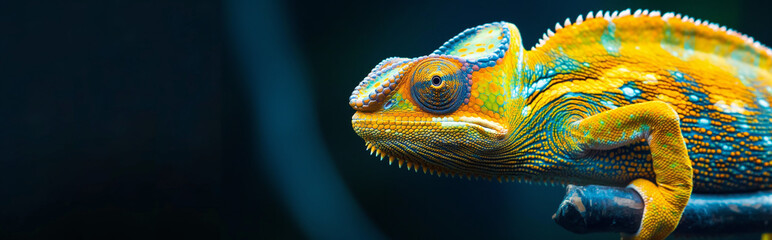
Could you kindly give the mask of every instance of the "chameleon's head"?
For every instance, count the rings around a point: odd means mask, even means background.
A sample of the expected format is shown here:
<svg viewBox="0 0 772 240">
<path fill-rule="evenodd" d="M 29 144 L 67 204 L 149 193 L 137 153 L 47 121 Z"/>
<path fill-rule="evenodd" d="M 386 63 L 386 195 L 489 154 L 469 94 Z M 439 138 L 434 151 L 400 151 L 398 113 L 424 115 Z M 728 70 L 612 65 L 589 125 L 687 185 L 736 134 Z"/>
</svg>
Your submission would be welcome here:
<svg viewBox="0 0 772 240">
<path fill-rule="evenodd" d="M 368 149 L 410 168 L 422 167 L 426 170 L 439 172 L 491 176 L 495 170 L 486 169 L 481 162 L 497 158 L 508 138 L 512 114 L 507 111 L 513 78 L 517 78 L 517 70 L 522 64 L 522 47 L 518 30 L 514 25 L 502 22 L 484 25 L 468 29 L 450 40 L 430 55 L 416 58 L 388 58 L 379 63 L 371 72 L 353 91 L 349 104 L 357 111 L 352 118 L 353 129 L 366 141 Z"/>
</svg>

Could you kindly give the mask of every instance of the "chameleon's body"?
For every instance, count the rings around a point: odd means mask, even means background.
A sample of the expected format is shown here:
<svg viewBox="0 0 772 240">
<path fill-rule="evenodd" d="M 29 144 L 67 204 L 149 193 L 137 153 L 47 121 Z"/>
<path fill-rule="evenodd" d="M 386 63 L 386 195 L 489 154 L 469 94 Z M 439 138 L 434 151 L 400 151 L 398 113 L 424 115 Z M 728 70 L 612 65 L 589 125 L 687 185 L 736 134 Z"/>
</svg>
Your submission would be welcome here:
<svg viewBox="0 0 772 240">
<path fill-rule="evenodd" d="M 646 206 L 641 228 L 634 238 L 664 238 L 674 229 L 691 192 L 714 193 L 744 192 L 772 188 L 772 66 L 771 50 L 747 37 L 722 27 L 679 15 L 625 10 L 580 16 L 573 25 L 569 20 L 547 33 L 537 46 L 529 51 L 523 49 L 517 27 L 508 23 L 493 23 L 466 30 L 446 43 L 431 55 L 412 59 L 390 58 L 378 65 L 353 93 L 349 104 L 357 110 L 352 120 L 353 127 L 371 149 L 411 169 L 465 176 L 477 176 L 502 180 L 552 181 L 587 184 L 631 186 L 645 198 Z"/>
</svg>

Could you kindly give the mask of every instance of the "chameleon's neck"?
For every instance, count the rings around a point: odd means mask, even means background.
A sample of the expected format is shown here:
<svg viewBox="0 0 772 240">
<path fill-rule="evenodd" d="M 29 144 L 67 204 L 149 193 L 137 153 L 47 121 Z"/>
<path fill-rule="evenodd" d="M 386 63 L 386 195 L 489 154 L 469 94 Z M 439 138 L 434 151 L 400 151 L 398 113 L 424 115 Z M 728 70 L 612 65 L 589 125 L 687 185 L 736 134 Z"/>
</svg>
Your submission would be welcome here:
<svg viewBox="0 0 772 240">
<path fill-rule="evenodd" d="M 583 154 L 578 145 L 577 135 L 573 131 L 574 123 L 603 111 L 606 107 L 601 100 L 592 98 L 592 91 L 603 91 L 581 80 L 600 78 L 597 74 L 605 70 L 598 67 L 588 72 L 588 63 L 579 62 L 555 52 L 547 53 L 536 50 L 524 52 L 523 67 L 518 78 L 511 83 L 513 89 L 510 126 L 513 130 L 508 140 L 514 144 L 512 150 L 517 152 L 515 161 L 523 164 L 522 168 L 527 169 L 526 174 L 534 176 L 535 180 L 551 180 L 582 184 L 604 184 L 614 182 L 610 178 L 597 175 L 598 163 L 591 157 L 576 154 Z M 537 176 L 550 176 L 550 179 L 542 179 Z M 583 182 L 577 182 L 580 178 Z"/>
<path fill-rule="evenodd" d="M 522 63 L 509 84 L 510 88 L 509 121 L 510 134 L 507 140 L 507 145 L 505 149 L 510 149 L 509 155 L 516 163 L 517 170 L 516 174 L 535 181 L 570 181 L 575 178 L 572 170 L 575 165 L 574 158 L 567 154 L 576 148 L 566 127 L 568 123 L 581 119 L 570 110 L 571 106 L 566 105 L 559 101 L 544 101 L 546 94 L 555 94 L 559 92 L 550 88 L 553 78 L 561 74 L 568 73 L 572 69 L 560 60 L 538 51 L 523 51 Z M 551 176 L 548 180 L 540 176 Z"/>
</svg>

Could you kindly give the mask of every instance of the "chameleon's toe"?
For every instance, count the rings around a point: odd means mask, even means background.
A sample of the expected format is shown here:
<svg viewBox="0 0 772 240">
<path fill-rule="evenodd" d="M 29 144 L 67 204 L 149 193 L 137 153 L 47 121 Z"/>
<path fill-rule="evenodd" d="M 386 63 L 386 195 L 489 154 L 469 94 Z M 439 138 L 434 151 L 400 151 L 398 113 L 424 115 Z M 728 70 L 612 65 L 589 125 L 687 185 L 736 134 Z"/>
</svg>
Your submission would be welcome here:
<svg viewBox="0 0 772 240">
<path fill-rule="evenodd" d="M 689 197 L 684 201 L 674 200 L 668 201 L 668 199 L 680 198 L 678 195 L 674 196 L 671 191 L 664 189 L 660 189 L 657 185 L 646 179 L 636 179 L 630 183 L 629 187 L 637 191 L 642 198 L 645 204 L 643 218 L 638 232 L 634 235 L 623 235 L 623 239 L 665 239 L 677 226 L 684 208 Z"/>
</svg>

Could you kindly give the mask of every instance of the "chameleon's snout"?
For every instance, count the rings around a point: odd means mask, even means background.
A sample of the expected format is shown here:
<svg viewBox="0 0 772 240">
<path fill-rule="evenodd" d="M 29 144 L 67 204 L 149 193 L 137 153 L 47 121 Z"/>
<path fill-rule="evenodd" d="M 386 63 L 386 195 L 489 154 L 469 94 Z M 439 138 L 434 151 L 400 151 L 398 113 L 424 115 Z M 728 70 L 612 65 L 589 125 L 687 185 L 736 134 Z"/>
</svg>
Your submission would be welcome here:
<svg viewBox="0 0 772 240">
<path fill-rule="evenodd" d="M 375 110 L 378 106 L 382 105 L 395 90 L 403 75 L 412 61 L 411 59 L 405 58 L 392 57 L 384 60 L 380 63 L 356 86 L 349 99 L 349 105 L 356 110 L 366 112 Z"/>
</svg>

